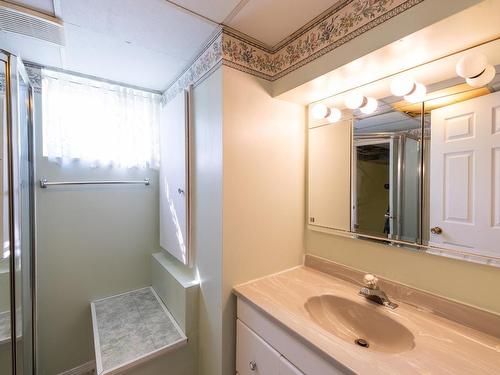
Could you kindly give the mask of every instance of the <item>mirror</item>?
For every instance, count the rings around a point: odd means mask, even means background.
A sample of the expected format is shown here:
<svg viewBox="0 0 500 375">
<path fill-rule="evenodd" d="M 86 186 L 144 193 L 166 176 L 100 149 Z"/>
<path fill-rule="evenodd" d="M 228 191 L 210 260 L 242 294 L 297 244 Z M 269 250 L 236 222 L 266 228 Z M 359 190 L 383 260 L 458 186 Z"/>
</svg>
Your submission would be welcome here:
<svg viewBox="0 0 500 375">
<path fill-rule="evenodd" d="M 483 263 L 500 265 L 500 145 L 500 37 L 491 41 L 415 68 L 414 70 L 385 78 L 356 89 L 331 97 L 309 106 L 309 224 L 311 229 L 350 233 L 354 237 L 371 239 L 401 246 L 422 248 L 429 252 Z M 392 83 L 401 76 L 412 82 L 414 89 L 420 84 L 425 89 L 417 96 L 395 94 Z M 468 58 L 483 63 L 479 73 L 468 79 L 457 75 L 457 66 Z M 347 152 L 349 156 L 350 170 L 345 169 Z M 349 201 L 349 210 L 345 209 L 345 202 Z M 345 190 L 348 182 L 350 194 Z"/>
</svg>

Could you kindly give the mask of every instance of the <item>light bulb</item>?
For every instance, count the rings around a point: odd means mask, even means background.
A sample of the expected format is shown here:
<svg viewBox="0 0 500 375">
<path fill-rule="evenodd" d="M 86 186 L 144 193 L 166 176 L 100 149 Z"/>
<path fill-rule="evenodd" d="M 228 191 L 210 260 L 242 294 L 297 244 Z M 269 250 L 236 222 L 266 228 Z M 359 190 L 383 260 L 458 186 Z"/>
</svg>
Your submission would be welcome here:
<svg viewBox="0 0 500 375">
<path fill-rule="evenodd" d="M 319 104 L 314 105 L 311 111 L 312 117 L 317 120 L 323 119 L 327 117 L 330 113 L 330 109 L 324 104 L 321 103 Z"/>
<path fill-rule="evenodd" d="M 496 70 L 495 69 L 492 65 L 488 64 L 487 64 L 483 72 L 478 76 L 474 78 L 466 78 L 466 82 L 472 87 L 481 87 L 486 85 L 491 82 L 494 78 L 496 74 Z"/>
<path fill-rule="evenodd" d="M 345 102 L 346 107 L 353 110 L 361 107 L 365 105 L 367 100 L 365 96 L 364 96 L 358 92 L 355 92 L 351 93 L 346 97 Z"/>
<path fill-rule="evenodd" d="M 481 74 L 485 69 L 487 65 L 487 59 L 485 55 L 481 54 L 469 54 L 462 57 L 457 63 L 456 67 L 456 71 L 457 75 L 463 78 L 473 78 Z"/>
<path fill-rule="evenodd" d="M 337 122 L 341 119 L 342 115 L 342 112 L 337 108 L 330 108 L 330 114 L 327 118 L 328 122 L 333 123 Z"/>
<path fill-rule="evenodd" d="M 391 93 L 395 96 L 403 96 L 411 94 L 415 89 L 415 82 L 411 78 L 404 76 L 400 77 L 398 77 L 394 79 L 391 83 L 390 87 Z"/>
<path fill-rule="evenodd" d="M 360 111 L 365 114 L 370 114 L 374 112 L 377 109 L 378 105 L 378 101 L 375 99 L 371 97 L 369 97 L 368 96 L 366 105 L 360 108 Z"/>
<path fill-rule="evenodd" d="M 422 84 L 420 83 L 416 83 L 416 86 L 414 91 L 409 95 L 404 96 L 404 98 L 407 102 L 414 103 L 420 102 L 424 101 L 425 97 L 426 97 L 427 91 L 426 87 Z"/>
</svg>

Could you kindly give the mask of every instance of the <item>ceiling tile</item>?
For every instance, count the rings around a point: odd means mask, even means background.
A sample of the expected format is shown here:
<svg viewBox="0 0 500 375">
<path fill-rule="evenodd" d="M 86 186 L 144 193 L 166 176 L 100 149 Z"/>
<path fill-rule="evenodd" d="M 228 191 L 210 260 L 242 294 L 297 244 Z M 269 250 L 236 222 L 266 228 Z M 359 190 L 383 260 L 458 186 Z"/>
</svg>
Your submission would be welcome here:
<svg viewBox="0 0 500 375">
<path fill-rule="evenodd" d="M 66 44 L 62 51 L 62 62 L 59 48 L 49 43 L 19 35 L 3 33 L 0 47 L 18 53 L 26 59 L 39 64 L 50 66 L 157 90 L 164 90 L 190 63 L 216 29 L 216 25 L 184 11 L 164 0 L 59 0 L 64 27 Z M 32 6 L 48 6 L 47 1 L 52 4 L 51 0 L 22 0 Z"/>
<path fill-rule="evenodd" d="M 145 1 L 129 0 L 62 0 L 62 15 L 66 24 L 70 24 L 126 42 L 153 51 L 166 53 L 172 56 L 190 60 L 215 29 L 214 25 L 179 10 L 164 0 L 149 0 Z"/>
<path fill-rule="evenodd" d="M 226 18 L 240 2 L 245 3 L 250 0 L 181 0 L 172 0 L 172 2 L 181 6 L 204 16 L 218 23 L 222 23 Z"/>
<path fill-rule="evenodd" d="M 0 32 L 0 48 L 19 56 L 24 60 L 38 63 L 39 64 L 50 66 L 61 67 L 60 48 L 56 45 L 36 39 L 8 32 Z"/>
<path fill-rule="evenodd" d="M 143 47 L 137 44 L 129 44 L 116 37 L 71 25 L 66 25 L 67 46 L 64 51 L 65 59 L 64 68 L 68 70 L 104 78 L 156 90 L 164 90 L 172 80 L 178 76 L 188 64 L 189 60 L 173 56 L 157 50 Z"/>
</svg>

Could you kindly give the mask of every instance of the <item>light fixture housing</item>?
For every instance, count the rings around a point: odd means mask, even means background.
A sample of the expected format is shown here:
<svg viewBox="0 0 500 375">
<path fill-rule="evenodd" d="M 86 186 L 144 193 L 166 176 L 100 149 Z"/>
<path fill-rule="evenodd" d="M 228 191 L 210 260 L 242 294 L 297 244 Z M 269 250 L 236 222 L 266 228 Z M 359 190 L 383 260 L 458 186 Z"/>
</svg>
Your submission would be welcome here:
<svg viewBox="0 0 500 375">
<path fill-rule="evenodd" d="M 416 83 L 415 86 L 416 86 L 412 93 L 403 97 L 408 102 L 412 103 L 416 103 L 424 101 L 427 93 L 427 88 L 421 83 Z"/>
<path fill-rule="evenodd" d="M 314 105 L 311 110 L 311 114 L 314 119 L 319 120 L 323 119 L 329 116 L 330 114 L 330 110 L 325 104 L 321 103 Z"/>
<path fill-rule="evenodd" d="M 371 97 L 368 97 L 367 99 L 367 103 L 363 106 L 360 109 L 361 112 L 365 114 L 371 114 L 376 111 L 376 110 L 378 107 L 378 102 L 375 98 Z"/>
<path fill-rule="evenodd" d="M 467 54 L 458 61 L 456 65 L 456 71 L 457 75 L 465 79 L 469 78 L 473 78 L 481 74 L 486 68 L 488 64 L 487 57 L 482 54 Z"/>
<path fill-rule="evenodd" d="M 337 108 L 330 108 L 330 114 L 327 118 L 328 122 L 332 123 L 336 123 L 337 122 L 342 118 L 342 112 Z"/>
<path fill-rule="evenodd" d="M 390 87 L 391 93 L 395 96 L 403 96 L 411 94 L 415 89 L 416 88 L 416 84 L 414 80 L 406 76 L 402 76 L 394 79 L 391 83 Z"/>
<path fill-rule="evenodd" d="M 359 108 L 367 104 L 367 98 L 360 93 L 358 92 L 353 92 L 346 96 L 345 103 L 346 107 L 353 110 Z"/>
<path fill-rule="evenodd" d="M 466 83 L 472 87 L 478 88 L 486 85 L 491 82 L 494 78 L 496 74 L 496 71 L 493 65 L 487 64 L 485 68 L 482 72 L 482 73 L 475 77 L 471 78 L 466 78 Z"/>
</svg>

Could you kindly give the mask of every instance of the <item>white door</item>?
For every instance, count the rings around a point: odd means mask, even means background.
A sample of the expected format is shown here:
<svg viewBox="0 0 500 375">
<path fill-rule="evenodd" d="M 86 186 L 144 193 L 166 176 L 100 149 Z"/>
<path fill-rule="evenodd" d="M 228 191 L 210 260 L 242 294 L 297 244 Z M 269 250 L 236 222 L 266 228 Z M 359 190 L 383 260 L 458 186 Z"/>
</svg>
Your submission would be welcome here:
<svg viewBox="0 0 500 375">
<path fill-rule="evenodd" d="M 309 129 L 308 166 L 309 175 L 308 182 L 308 224 L 347 231 L 350 229 L 350 180 L 351 130 L 352 124 L 350 120 Z"/>
<path fill-rule="evenodd" d="M 188 172 L 188 96 L 187 92 L 182 92 L 165 105 L 162 109 L 160 127 L 160 246 L 185 264 L 189 263 L 189 241 L 188 234 L 189 210 L 188 201 L 189 197 Z"/>
<path fill-rule="evenodd" d="M 430 244 L 485 255 L 500 255 L 500 91 L 489 95 L 480 97 L 434 110 L 431 114 L 430 200 L 430 226 L 435 229 L 430 235 Z"/>
</svg>

